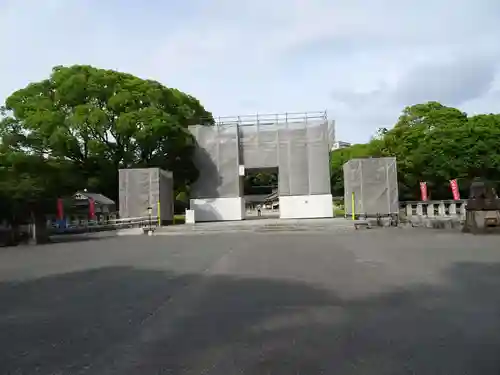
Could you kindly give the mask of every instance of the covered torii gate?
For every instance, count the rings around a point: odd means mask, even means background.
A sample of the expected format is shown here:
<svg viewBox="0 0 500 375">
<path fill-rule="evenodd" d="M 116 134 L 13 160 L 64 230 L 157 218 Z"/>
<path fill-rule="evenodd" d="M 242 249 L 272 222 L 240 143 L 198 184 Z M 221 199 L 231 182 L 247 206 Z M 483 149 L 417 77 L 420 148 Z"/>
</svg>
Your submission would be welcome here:
<svg viewBox="0 0 500 375">
<path fill-rule="evenodd" d="M 193 160 L 200 173 L 199 178 L 192 187 L 190 206 L 195 212 L 196 221 L 242 220 L 245 216 L 245 204 L 243 196 L 243 179 L 246 169 L 278 168 L 278 186 L 280 213 L 280 218 L 316 218 L 333 217 L 333 210 L 330 186 L 329 153 L 329 128 L 326 112 L 310 112 L 218 118 L 214 126 L 196 125 L 188 127 L 198 143 Z"/>
</svg>

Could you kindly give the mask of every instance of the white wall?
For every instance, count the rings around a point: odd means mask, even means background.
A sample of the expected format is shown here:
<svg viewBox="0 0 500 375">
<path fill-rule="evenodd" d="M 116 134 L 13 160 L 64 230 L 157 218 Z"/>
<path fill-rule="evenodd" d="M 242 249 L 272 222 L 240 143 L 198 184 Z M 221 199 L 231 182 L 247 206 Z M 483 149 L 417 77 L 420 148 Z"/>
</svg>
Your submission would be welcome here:
<svg viewBox="0 0 500 375">
<path fill-rule="evenodd" d="M 332 194 L 326 194 L 324 195 L 291 196 L 280 196 L 279 199 L 280 218 L 286 219 L 313 218 L 328 218 L 333 217 L 333 213 Z"/>
<path fill-rule="evenodd" d="M 240 198 L 222 198 L 200 199 L 190 199 L 190 209 L 195 211 L 195 222 L 216 221 L 220 221 L 241 220 L 244 218 L 245 206 L 243 198 L 239 197 Z"/>
</svg>

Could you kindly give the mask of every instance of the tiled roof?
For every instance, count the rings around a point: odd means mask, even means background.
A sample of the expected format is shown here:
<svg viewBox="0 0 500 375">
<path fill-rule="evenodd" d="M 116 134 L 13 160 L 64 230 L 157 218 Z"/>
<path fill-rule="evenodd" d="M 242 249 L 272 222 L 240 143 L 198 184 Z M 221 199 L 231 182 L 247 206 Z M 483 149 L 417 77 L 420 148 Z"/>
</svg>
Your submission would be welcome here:
<svg viewBox="0 0 500 375">
<path fill-rule="evenodd" d="M 115 203 L 114 201 L 103 195 L 98 193 L 78 192 L 77 194 L 87 197 L 88 199 L 92 199 L 97 203 L 103 205 L 114 205 Z"/>
</svg>

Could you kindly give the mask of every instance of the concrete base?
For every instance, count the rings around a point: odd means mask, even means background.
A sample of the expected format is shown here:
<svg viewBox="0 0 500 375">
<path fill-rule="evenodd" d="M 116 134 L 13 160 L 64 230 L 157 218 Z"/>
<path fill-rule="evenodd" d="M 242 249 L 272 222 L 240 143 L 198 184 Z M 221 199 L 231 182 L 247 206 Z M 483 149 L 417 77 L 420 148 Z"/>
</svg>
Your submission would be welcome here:
<svg viewBox="0 0 500 375">
<path fill-rule="evenodd" d="M 334 213 L 333 211 L 332 196 L 331 194 L 327 194 L 323 195 L 293 196 L 279 196 L 280 218 L 285 219 L 318 218 L 332 218 Z"/>
<path fill-rule="evenodd" d="M 223 221 L 243 220 L 245 211 L 245 203 L 243 198 L 239 197 L 235 198 L 223 198 L 201 199 L 190 199 L 190 209 L 194 210 L 196 222 Z"/>
<path fill-rule="evenodd" d="M 194 224 L 195 222 L 195 211 L 193 210 L 186 209 L 185 212 L 185 223 L 188 224 Z"/>
</svg>

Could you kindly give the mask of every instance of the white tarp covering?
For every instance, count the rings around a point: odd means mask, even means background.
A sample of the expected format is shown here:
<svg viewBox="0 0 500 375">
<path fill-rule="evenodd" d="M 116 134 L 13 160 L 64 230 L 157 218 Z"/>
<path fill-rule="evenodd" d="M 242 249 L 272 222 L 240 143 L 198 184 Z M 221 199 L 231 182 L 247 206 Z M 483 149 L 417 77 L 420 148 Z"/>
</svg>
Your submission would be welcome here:
<svg viewBox="0 0 500 375">
<path fill-rule="evenodd" d="M 198 170 L 199 176 L 197 180 L 191 187 L 191 198 L 233 198 L 240 197 L 242 194 L 240 183 L 240 162 L 238 138 L 238 130 L 236 126 L 208 126 L 196 125 L 189 128 L 196 140 L 197 144 L 193 159 L 194 163 Z"/>
<path fill-rule="evenodd" d="M 278 168 L 279 178 L 279 196 L 317 195 L 330 194 L 329 151 L 328 120 L 323 115 L 310 118 L 305 113 L 295 117 L 283 116 L 270 117 L 266 119 L 257 118 L 244 121 L 239 118 L 220 122 L 213 126 L 191 126 L 190 130 L 196 139 L 198 145 L 195 155 L 194 162 L 201 174 L 192 189 L 192 198 L 228 198 L 239 197 L 243 195 L 239 166 L 243 165 L 247 168 Z"/>
<path fill-rule="evenodd" d="M 344 179 L 344 188 L 345 210 L 348 215 L 352 215 L 352 193 L 354 193 L 355 206 L 354 213 L 363 215 L 374 216 L 378 214 L 383 215 L 397 214 L 399 211 L 399 205 L 396 158 L 390 157 L 385 158 L 377 158 L 355 159 L 350 160 L 343 165 Z"/>
<path fill-rule="evenodd" d="M 148 217 L 148 207 L 152 208 L 152 216 L 157 217 L 159 213 L 162 223 L 172 222 L 174 213 L 173 206 L 174 199 L 173 194 L 173 174 L 158 168 L 140 168 L 136 169 L 119 169 L 119 213 L 121 218 L 127 218 Z"/>
</svg>

